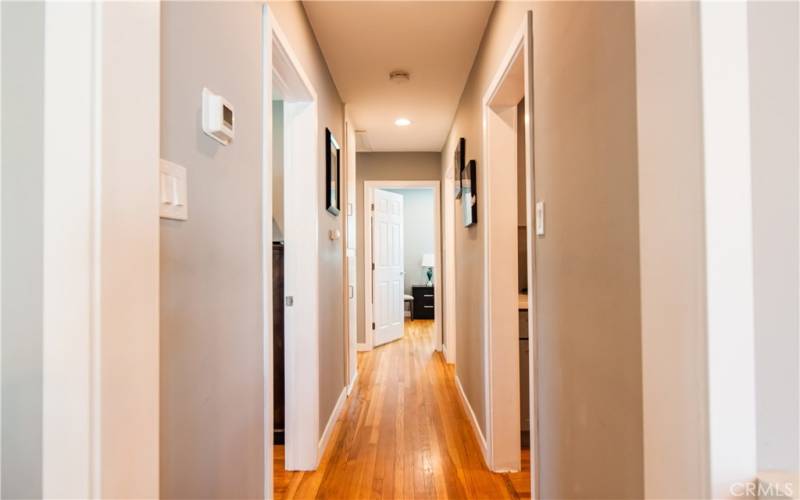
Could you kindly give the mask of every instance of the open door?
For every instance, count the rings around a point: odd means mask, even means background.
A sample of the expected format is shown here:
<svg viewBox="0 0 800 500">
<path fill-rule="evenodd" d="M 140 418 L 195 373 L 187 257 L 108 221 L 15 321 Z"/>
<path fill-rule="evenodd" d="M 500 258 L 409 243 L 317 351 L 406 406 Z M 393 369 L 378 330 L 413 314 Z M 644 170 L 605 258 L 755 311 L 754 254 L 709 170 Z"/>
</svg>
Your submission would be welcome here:
<svg viewBox="0 0 800 500">
<path fill-rule="evenodd" d="M 372 283 L 373 311 L 373 345 L 376 346 L 399 339 L 403 336 L 404 330 L 403 297 L 404 293 L 403 222 L 403 200 L 402 195 L 378 189 L 374 189 L 372 236 L 373 279 Z"/>
</svg>

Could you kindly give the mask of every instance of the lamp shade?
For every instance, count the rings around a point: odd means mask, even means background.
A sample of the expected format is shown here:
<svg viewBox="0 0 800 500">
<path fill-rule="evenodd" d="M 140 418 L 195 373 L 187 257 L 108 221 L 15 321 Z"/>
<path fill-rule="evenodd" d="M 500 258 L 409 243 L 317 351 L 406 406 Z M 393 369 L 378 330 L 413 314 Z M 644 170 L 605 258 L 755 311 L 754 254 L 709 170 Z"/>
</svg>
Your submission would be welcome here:
<svg viewBox="0 0 800 500">
<path fill-rule="evenodd" d="M 434 254 L 423 254 L 421 264 L 422 267 L 435 267 L 435 259 Z"/>
</svg>

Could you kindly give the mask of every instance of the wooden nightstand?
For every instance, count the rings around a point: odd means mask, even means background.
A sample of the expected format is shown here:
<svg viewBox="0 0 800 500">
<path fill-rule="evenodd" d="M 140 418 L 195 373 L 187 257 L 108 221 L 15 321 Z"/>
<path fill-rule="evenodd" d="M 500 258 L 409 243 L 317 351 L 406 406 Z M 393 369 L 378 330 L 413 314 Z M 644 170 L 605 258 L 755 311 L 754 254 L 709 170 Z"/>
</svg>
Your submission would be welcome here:
<svg viewBox="0 0 800 500">
<path fill-rule="evenodd" d="M 434 297 L 434 286 L 412 286 L 412 295 L 414 298 L 412 312 L 412 319 L 434 319 L 435 306 Z"/>
</svg>

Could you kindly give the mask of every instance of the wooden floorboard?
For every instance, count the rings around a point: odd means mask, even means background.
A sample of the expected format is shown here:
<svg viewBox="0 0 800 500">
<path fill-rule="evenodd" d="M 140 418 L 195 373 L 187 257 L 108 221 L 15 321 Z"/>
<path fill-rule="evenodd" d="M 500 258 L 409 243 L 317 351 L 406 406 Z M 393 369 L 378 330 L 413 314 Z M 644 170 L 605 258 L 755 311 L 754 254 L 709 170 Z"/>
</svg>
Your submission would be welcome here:
<svg viewBox="0 0 800 500">
<path fill-rule="evenodd" d="M 356 386 L 347 401 L 317 470 L 312 472 L 288 472 L 283 470 L 284 448 L 275 445 L 274 480 L 275 499 L 361 499 L 464 498 L 485 499 L 530 498 L 530 463 L 527 449 L 522 452 L 522 472 L 507 474 L 497 474 L 489 471 L 484 462 L 480 448 L 460 401 L 455 383 L 453 367 L 446 364 L 441 354 L 433 350 L 433 322 L 429 320 L 407 321 L 404 339 L 358 354 L 359 377 Z"/>
</svg>

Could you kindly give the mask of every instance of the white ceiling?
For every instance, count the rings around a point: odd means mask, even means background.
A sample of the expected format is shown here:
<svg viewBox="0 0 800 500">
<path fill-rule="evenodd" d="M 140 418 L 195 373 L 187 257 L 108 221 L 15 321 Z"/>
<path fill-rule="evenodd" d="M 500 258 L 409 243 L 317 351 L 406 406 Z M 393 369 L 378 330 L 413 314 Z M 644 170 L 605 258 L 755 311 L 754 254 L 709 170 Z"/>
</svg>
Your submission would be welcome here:
<svg viewBox="0 0 800 500">
<path fill-rule="evenodd" d="M 331 73 L 356 129 L 365 130 L 372 151 L 441 151 L 493 5 L 491 1 L 304 1 L 305 9 Z M 389 80 L 389 73 L 394 70 L 405 70 L 411 73 L 410 82 L 398 83 Z M 406 127 L 398 127 L 393 123 L 397 117 L 408 118 L 413 123 Z"/>
</svg>

